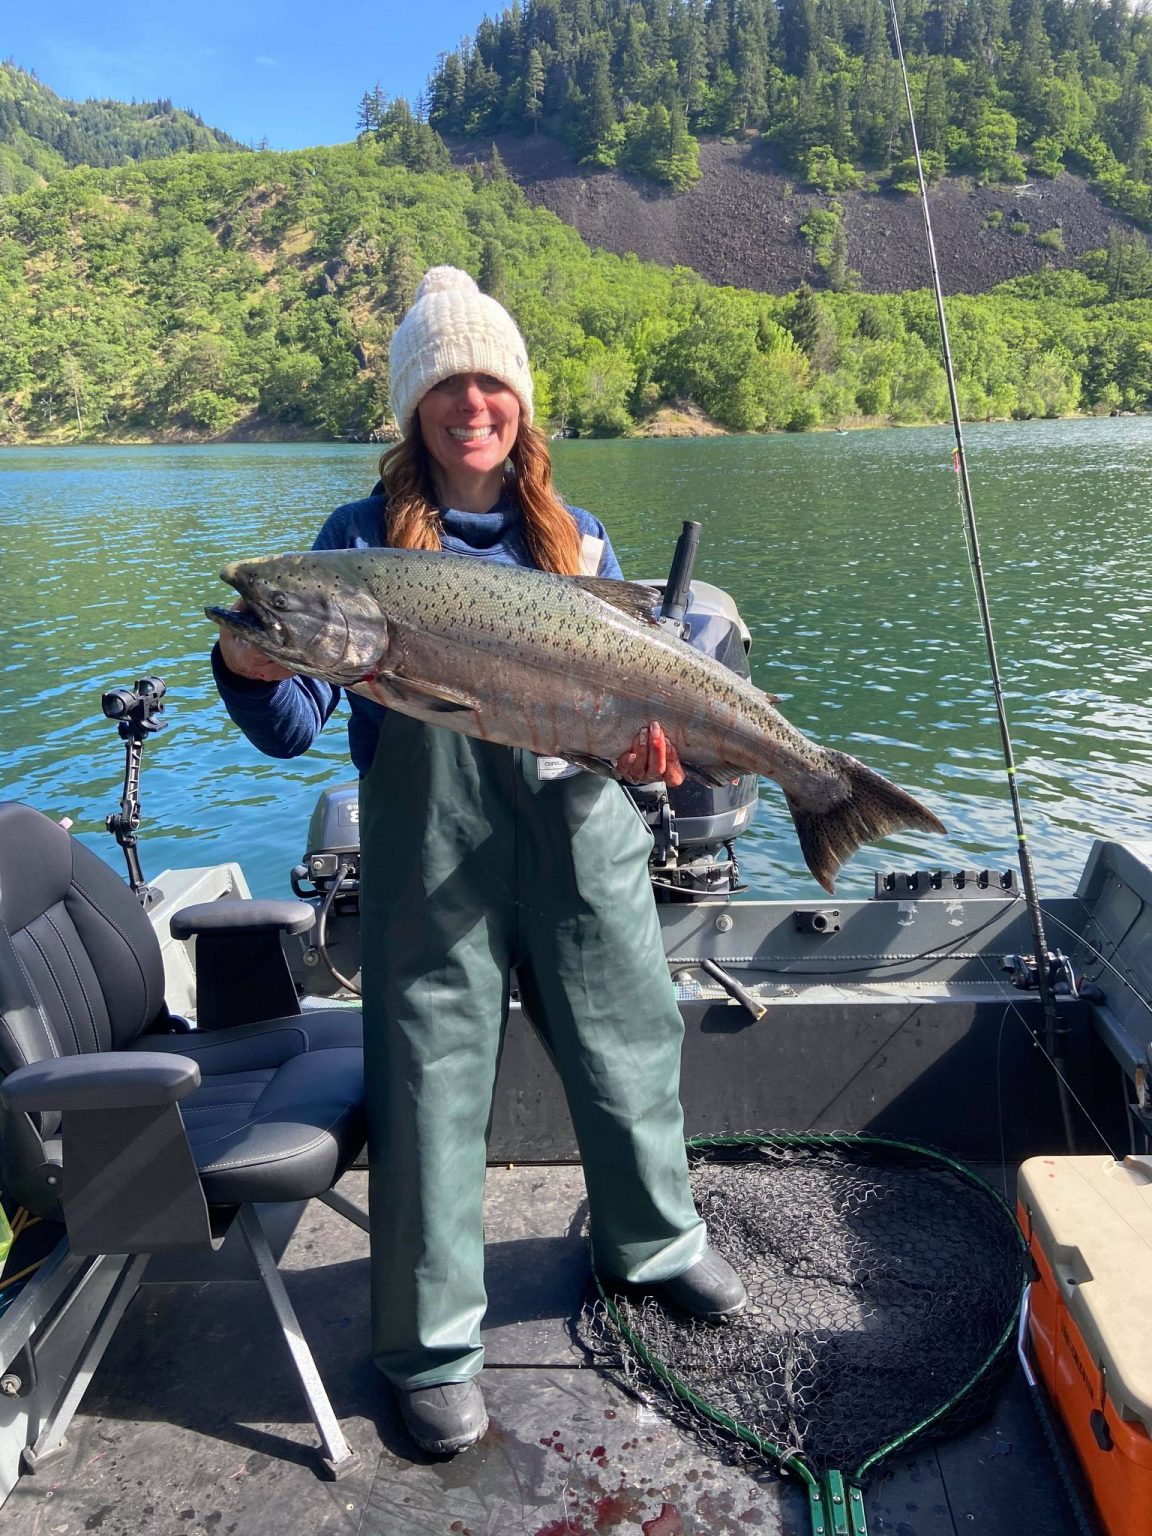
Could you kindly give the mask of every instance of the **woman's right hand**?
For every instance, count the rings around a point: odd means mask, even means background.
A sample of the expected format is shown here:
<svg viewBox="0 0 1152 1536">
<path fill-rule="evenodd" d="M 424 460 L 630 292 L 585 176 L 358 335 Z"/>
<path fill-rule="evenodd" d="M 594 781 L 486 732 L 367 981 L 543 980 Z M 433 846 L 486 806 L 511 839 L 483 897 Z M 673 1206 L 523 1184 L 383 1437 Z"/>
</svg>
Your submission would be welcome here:
<svg viewBox="0 0 1152 1536">
<path fill-rule="evenodd" d="M 230 672 L 247 679 L 268 682 L 278 682 L 293 675 L 290 670 L 273 661 L 240 635 L 222 625 L 220 629 L 219 640 L 221 655 L 225 665 Z M 240 600 L 233 605 L 234 610 L 243 610 L 246 605 Z"/>
</svg>

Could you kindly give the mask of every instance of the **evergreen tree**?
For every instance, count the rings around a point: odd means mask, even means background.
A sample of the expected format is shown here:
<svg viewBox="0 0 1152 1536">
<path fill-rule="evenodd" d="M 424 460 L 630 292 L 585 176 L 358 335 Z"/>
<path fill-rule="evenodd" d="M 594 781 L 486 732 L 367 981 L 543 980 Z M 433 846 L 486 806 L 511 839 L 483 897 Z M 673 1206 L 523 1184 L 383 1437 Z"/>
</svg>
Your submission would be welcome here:
<svg viewBox="0 0 1152 1536">
<path fill-rule="evenodd" d="M 1152 252 L 1146 239 L 1137 232 L 1125 233 L 1114 231 L 1110 236 L 1103 262 L 1096 265 L 1103 267 L 1101 273 L 1111 300 L 1152 298 Z"/>
<path fill-rule="evenodd" d="M 730 0 L 712 0 L 707 13 L 706 36 L 708 75 L 713 82 L 717 77 L 722 66 L 732 64 L 734 60 L 730 53 Z"/>
<path fill-rule="evenodd" d="M 578 145 L 585 157 L 594 154 L 600 145 L 608 140 L 617 120 L 615 111 L 607 51 L 602 41 L 596 40 L 585 44 L 577 71 L 577 107 Z"/>
<path fill-rule="evenodd" d="M 656 72 L 661 71 L 671 58 L 668 0 L 650 0 L 648 12 L 649 60 L 651 68 Z"/>
<path fill-rule="evenodd" d="M 683 10 L 681 27 L 673 39 L 673 48 L 683 92 L 685 106 L 690 118 L 697 119 L 703 111 L 708 80 L 708 57 L 707 16 L 705 0 L 689 0 Z"/>
<path fill-rule="evenodd" d="M 925 77 L 923 104 L 918 119 L 918 129 L 921 145 L 925 151 L 938 155 L 943 163 L 948 147 L 949 118 L 948 99 L 944 68 L 940 59 L 930 59 Z"/>
<path fill-rule="evenodd" d="M 830 363 L 835 347 L 835 333 L 833 324 L 813 290 L 805 282 L 794 292 L 785 323 L 794 338 L 815 369 L 822 369 Z"/>
<path fill-rule="evenodd" d="M 807 69 L 809 59 L 818 51 L 819 33 L 815 0 L 784 0 L 780 8 L 782 37 L 787 68 L 793 75 L 800 76 Z"/>
<path fill-rule="evenodd" d="M 373 90 L 365 92 L 360 101 L 356 122 L 357 134 L 373 134 L 380 128 L 383 115 L 387 105 L 387 99 L 378 81 Z"/>
<path fill-rule="evenodd" d="M 483 243 L 478 281 L 478 285 L 482 291 L 503 304 L 508 303 L 507 276 L 504 253 L 500 243 L 488 237 Z"/>
<path fill-rule="evenodd" d="M 464 63 L 458 51 L 440 55 L 437 69 L 430 82 L 428 93 L 428 121 L 443 134 L 462 134 L 466 128 Z"/>
<path fill-rule="evenodd" d="M 544 92 L 546 80 L 544 65 L 540 51 L 534 45 L 529 52 L 524 76 L 523 97 L 524 113 L 532 124 L 533 134 L 538 132 L 540 118 L 543 110 Z"/>
<path fill-rule="evenodd" d="M 645 97 L 645 87 L 649 73 L 648 54 L 648 26 L 640 0 L 633 0 L 626 9 L 618 45 L 613 63 L 612 76 L 617 89 L 626 103 L 640 103 Z"/>
<path fill-rule="evenodd" d="M 739 127 L 746 129 L 754 126 L 763 120 L 767 107 L 766 84 L 767 41 L 762 0 L 738 0 L 735 28 L 735 46 Z"/>
<path fill-rule="evenodd" d="M 421 261 L 415 243 L 407 232 L 400 232 L 393 240 L 388 249 L 383 275 L 384 287 L 388 307 L 397 318 L 406 313 L 414 301 L 420 278 Z"/>
</svg>

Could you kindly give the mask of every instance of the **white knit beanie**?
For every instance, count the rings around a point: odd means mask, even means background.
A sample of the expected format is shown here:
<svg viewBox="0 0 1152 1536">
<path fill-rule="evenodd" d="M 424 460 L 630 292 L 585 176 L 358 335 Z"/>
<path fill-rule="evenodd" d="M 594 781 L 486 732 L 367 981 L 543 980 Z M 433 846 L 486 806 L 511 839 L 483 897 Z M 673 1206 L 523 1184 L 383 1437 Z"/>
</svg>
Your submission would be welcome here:
<svg viewBox="0 0 1152 1536">
<path fill-rule="evenodd" d="M 533 413 L 533 387 L 525 342 L 511 316 L 496 300 L 480 292 L 472 277 L 458 268 L 443 266 L 430 269 L 421 281 L 413 304 L 394 333 L 390 348 L 390 386 L 392 407 L 401 432 L 407 433 L 419 402 L 434 385 L 456 373 L 486 373 L 506 384 L 519 398 L 524 421 L 531 424 Z"/>
</svg>

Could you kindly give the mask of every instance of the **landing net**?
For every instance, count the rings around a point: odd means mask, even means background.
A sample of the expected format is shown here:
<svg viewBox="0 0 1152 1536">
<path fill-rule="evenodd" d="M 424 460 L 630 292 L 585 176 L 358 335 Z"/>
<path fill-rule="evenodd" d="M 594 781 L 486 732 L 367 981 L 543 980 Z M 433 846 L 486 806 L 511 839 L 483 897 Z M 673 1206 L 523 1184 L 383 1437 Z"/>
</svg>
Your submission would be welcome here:
<svg viewBox="0 0 1152 1536">
<path fill-rule="evenodd" d="M 747 1455 L 764 1455 L 805 1481 L 812 1501 L 813 1531 L 866 1530 L 859 1488 L 884 1457 L 916 1437 L 956 1432 L 988 1413 L 1011 1352 L 1025 1277 L 1025 1246 L 1009 1208 L 977 1174 L 941 1154 L 893 1140 L 852 1135 L 782 1134 L 700 1139 L 689 1144 L 694 1195 L 714 1246 L 733 1264 L 749 1291 L 747 1312 L 721 1328 L 686 1319 L 648 1296 L 601 1293 L 581 1323 L 584 1340 L 634 1390 L 663 1395 L 669 1410 L 706 1438 Z M 839 1498 L 853 1504 L 852 1525 L 829 1524 Z"/>
</svg>

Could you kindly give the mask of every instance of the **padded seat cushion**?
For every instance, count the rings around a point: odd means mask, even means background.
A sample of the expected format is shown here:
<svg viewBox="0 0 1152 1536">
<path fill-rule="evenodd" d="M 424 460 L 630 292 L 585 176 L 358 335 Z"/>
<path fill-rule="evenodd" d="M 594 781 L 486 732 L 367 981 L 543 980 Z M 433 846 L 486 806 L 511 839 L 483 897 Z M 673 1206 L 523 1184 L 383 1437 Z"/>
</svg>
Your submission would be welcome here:
<svg viewBox="0 0 1152 1536">
<path fill-rule="evenodd" d="M 25 805 L 0 803 L 0 1078 L 45 1059 L 144 1050 L 194 1058 L 200 1069 L 201 1085 L 180 1101 L 179 1109 L 209 1205 L 304 1199 L 325 1192 L 362 1149 L 365 1137 L 362 1028 L 359 1010 L 333 1008 L 221 1029 L 174 1034 L 160 1033 L 169 1016 L 163 1000 L 164 971 L 160 944 L 139 901 L 110 867 L 60 827 Z M 46 1166 L 60 1161 L 60 1114 L 53 1109 L 33 1115 L 5 1109 L 0 1116 L 0 1164 L 5 1192 L 44 1216 L 57 1213 L 59 1184 L 46 1176 Z"/>
<path fill-rule="evenodd" d="M 326 1192 L 363 1147 L 365 1132 L 363 1108 L 363 1059 L 360 1050 L 335 1048 L 296 1055 L 278 1066 L 210 1075 L 180 1105 L 190 1145 L 209 1205 L 300 1199 Z"/>
<path fill-rule="evenodd" d="M 221 1031 L 144 1037 L 139 1046 L 192 1058 L 201 1067 L 201 1085 L 179 1103 L 190 1144 L 210 1205 L 302 1198 L 325 1191 L 364 1145 L 362 1029 L 359 1010 L 331 1009 Z"/>
<path fill-rule="evenodd" d="M 27 806 L 11 802 L 0 804 L 0 1072 L 47 1057 L 127 1047 L 164 1013 L 162 952 L 142 907 L 113 870 L 63 829 Z"/>
</svg>

